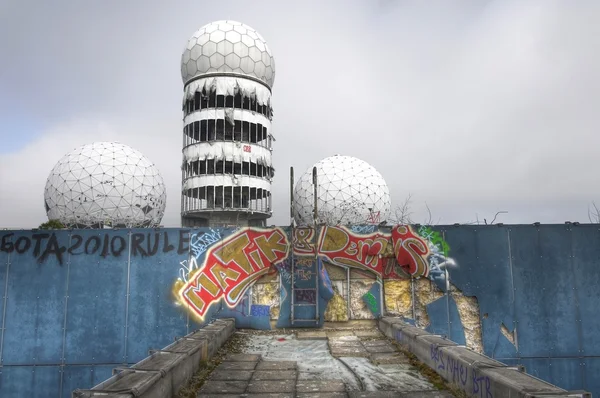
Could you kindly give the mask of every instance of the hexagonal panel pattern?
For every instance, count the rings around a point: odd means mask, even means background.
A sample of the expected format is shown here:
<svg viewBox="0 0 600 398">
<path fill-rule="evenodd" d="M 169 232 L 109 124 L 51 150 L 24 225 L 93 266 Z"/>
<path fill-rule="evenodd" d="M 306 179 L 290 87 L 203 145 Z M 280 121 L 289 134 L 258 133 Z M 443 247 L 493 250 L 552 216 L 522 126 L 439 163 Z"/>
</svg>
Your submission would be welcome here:
<svg viewBox="0 0 600 398">
<path fill-rule="evenodd" d="M 184 84 L 194 78 L 210 72 L 219 72 L 223 73 L 230 72 L 245 74 L 259 79 L 265 82 L 269 87 L 273 87 L 275 76 L 275 63 L 269 47 L 263 37 L 251 27 L 235 21 L 216 21 L 200 28 L 189 40 L 182 55 L 182 77 Z M 211 62 L 206 62 L 204 57 L 209 58 Z"/>
<path fill-rule="evenodd" d="M 317 201 L 318 213 L 318 222 L 330 225 L 354 225 L 385 221 L 389 215 L 391 206 L 389 190 L 381 174 L 369 164 L 359 159 L 353 157 L 336 155 L 319 161 L 305 172 L 295 186 L 294 193 L 294 218 L 297 225 L 313 225 L 313 195 L 314 189 L 312 173 L 313 167 L 317 168 L 318 197 Z"/>
<path fill-rule="evenodd" d="M 166 191 L 163 179 L 155 165 L 140 152 L 128 146 L 113 142 L 96 142 L 78 148 L 64 156 L 53 168 L 47 180 L 44 193 L 46 212 L 50 220 L 58 220 L 68 227 L 79 228 L 99 228 L 103 226 L 124 227 L 151 227 L 158 226 L 164 214 L 166 202 Z"/>
</svg>

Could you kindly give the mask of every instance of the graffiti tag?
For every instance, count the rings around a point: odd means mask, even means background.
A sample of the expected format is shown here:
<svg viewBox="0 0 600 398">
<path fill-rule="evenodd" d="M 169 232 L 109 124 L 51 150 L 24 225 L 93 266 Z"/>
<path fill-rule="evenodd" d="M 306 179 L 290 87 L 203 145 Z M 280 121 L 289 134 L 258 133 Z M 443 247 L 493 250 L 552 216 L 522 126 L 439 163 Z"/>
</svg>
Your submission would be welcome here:
<svg viewBox="0 0 600 398">
<path fill-rule="evenodd" d="M 178 299 L 198 317 L 203 319 L 210 306 L 221 299 L 231 308 L 237 305 L 249 287 L 259 278 L 267 273 L 271 265 L 279 263 L 287 257 L 288 251 L 288 242 L 287 235 L 279 228 L 266 229 L 248 228 L 239 231 L 214 245 L 207 251 L 203 264 L 189 276 L 188 281 L 181 284 L 177 293 Z"/>
</svg>

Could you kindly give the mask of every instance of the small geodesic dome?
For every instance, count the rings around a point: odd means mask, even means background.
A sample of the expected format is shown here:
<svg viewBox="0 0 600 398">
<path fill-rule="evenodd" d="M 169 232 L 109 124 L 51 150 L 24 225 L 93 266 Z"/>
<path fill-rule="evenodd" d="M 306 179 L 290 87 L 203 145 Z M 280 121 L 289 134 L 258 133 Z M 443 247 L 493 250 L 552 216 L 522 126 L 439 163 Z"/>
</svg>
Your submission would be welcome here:
<svg viewBox="0 0 600 398">
<path fill-rule="evenodd" d="M 49 219 L 59 221 L 67 227 L 80 228 L 121 227 L 149 227 L 158 226 L 163 216 L 166 204 L 166 189 L 159 171 L 151 161 L 138 151 L 128 146 L 114 142 L 96 142 L 78 148 L 64 156 L 53 168 L 47 180 L 44 193 L 45 207 Z"/>
<path fill-rule="evenodd" d="M 294 193 L 294 219 L 297 225 L 312 225 L 314 200 L 313 167 L 317 168 L 317 200 L 318 218 L 317 222 L 329 225 L 354 225 L 379 223 L 387 220 L 390 212 L 391 204 L 389 190 L 382 176 L 374 167 L 363 161 L 353 157 L 336 155 L 319 161 L 305 172 L 295 186 Z"/>
</svg>

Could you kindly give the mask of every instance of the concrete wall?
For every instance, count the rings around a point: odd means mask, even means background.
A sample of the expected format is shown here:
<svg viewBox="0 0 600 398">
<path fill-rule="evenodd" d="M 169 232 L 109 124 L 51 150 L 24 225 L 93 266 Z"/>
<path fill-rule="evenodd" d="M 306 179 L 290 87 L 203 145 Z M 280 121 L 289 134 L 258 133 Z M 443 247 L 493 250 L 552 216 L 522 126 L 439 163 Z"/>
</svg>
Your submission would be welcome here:
<svg viewBox="0 0 600 398">
<path fill-rule="evenodd" d="M 0 231 L 1 362 L 0 396 L 69 396 L 73 388 L 88 388 L 108 378 L 114 367 L 136 363 L 145 357 L 150 349 L 164 346 L 216 317 L 234 317 L 238 327 L 269 328 L 271 317 L 283 325 L 289 324 L 290 262 L 314 257 L 314 242 L 324 263 L 353 269 L 348 283 L 343 282 L 343 273 L 330 279 L 326 268 L 316 264 L 296 267 L 296 277 L 308 281 L 317 277 L 323 293 L 336 286 L 335 308 L 341 312 L 350 297 L 350 313 L 380 315 L 380 290 L 388 310 L 433 333 L 442 334 L 481 353 L 511 365 L 523 364 L 529 373 L 568 390 L 583 389 L 600 393 L 600 379 L 593 377 L 600 372 L 600 320 L 596 304 L 600 301 L 600 231 L 596 225 L 550 225 L 542 226 L 485 226 L 397 227 L 379 230 L 372 226 L 322 231 L 309 236 L 307 231 L 294 230 L 295 238 L 287 228 L 251 229 L 193 229 L 69 231 Z M 270 280 L 275 289 L 259 289 L 251 296 L 250 286 Z M 320 318 L 326 315 L 328 297 L 320 296 Z M 360 253 L 352 250 L 353 244 L 365 249 Z M 355 287 L 354 280 L 360 281 L 360 293 Z M 293 240 L 295 254 L 288 248 Z"/>
</svg>

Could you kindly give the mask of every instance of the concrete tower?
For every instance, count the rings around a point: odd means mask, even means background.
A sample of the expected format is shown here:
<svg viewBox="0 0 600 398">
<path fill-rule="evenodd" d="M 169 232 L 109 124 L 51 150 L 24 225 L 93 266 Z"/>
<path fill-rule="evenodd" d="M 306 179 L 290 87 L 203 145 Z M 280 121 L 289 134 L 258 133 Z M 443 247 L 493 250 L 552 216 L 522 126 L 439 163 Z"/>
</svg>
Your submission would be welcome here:
<svg viewBox="0 0 600 398">
<path fill-rule="evenodd" d="M 271 122 L 272 118 L 271 93 L 275 75 L 275 63 L 266 42 L 258 32 L 242 23 L 231 21 L 217 21 L 200 28 L 189 40 L 182 56 L 181 69 L 184 86 L 183 109 L 184 114 L 181 217 L 183 226 L 262 226 L 271 215 L 271 184 L 274 173 L 272 162 L 272 143 Z"/>
</svg>

